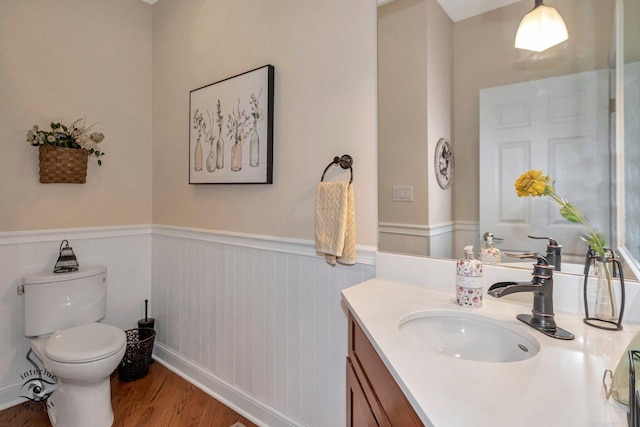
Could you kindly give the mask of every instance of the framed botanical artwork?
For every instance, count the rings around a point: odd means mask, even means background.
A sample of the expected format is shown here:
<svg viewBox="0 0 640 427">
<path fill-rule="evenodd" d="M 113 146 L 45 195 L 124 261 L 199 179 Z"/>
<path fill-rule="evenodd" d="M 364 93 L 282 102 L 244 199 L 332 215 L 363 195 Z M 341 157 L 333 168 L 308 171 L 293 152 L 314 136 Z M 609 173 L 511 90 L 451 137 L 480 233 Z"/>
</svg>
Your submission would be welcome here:
<svg viewBox="0 0 640 427">
<path fill-rule="evenodd" d="M 272 184 L 273 146 L 274 74 L 274 66 L 268 65 L 190 91 L 189 126 L 189 184 Z"/>
</svg>

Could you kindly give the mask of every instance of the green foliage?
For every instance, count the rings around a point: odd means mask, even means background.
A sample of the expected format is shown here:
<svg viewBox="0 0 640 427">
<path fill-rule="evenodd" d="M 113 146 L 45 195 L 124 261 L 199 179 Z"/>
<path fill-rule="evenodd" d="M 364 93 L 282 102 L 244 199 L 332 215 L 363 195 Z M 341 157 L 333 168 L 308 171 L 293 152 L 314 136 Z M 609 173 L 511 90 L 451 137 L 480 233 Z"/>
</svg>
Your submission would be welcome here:
<svg viewBox="0 0 640 427">
<path fill-rule="evenodd" d="M 605 256 L 605 241 L 602 235 L 598 234 L 586 234 L 581 236 L 581 239 L 587 243 L 591 249 L 595 251 L 601 256 Z"/>
<path fill-rule="evenodd" d="M 577 215 L 577 210 L 574 205 L 568 203 L 567 202 L 565 206 L 561 206 L 560 210 L 560 214 L 567 220 L 574 223 L 579 223 L 582 221 L 578 213 Z"/>
</svg>

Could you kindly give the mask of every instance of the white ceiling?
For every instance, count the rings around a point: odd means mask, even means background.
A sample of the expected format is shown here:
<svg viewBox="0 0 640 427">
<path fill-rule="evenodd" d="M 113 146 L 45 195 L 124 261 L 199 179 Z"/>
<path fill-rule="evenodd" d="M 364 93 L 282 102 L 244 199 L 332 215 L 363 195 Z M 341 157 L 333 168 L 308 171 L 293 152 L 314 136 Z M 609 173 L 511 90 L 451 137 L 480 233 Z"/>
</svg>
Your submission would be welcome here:
<svg viewBox="0 0 640 427">
<path fill-rule="evenodd" d="M 437 0 L 442 7 L 453 21 L 456 22 L 496 9 L 524 0 Z M 378 0 L 378 6 L 388 3 L 395 0 Z M 530 0 L 533 9 L 534 0 Z"/>
</svg>

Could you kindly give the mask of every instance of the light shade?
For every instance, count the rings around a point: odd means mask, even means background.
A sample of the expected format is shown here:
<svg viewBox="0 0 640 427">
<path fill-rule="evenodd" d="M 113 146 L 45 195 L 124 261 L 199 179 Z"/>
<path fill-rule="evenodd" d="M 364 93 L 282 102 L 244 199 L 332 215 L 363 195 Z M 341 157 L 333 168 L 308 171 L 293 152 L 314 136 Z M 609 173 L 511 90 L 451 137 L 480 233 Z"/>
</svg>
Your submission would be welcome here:
<svg viewBox="0 0 640 427">
<path fill-rule="evenodd" d="M 543 51 L 568 39 L 568 34 L 566 26 L 561 16 L 555 8 L 542 4 L 542 1 L 537 0 L 535 8 L 524 16 L 518 28 L 515 40 L 515 47 L 518 48 L 539 52 Z"/>
</svg>

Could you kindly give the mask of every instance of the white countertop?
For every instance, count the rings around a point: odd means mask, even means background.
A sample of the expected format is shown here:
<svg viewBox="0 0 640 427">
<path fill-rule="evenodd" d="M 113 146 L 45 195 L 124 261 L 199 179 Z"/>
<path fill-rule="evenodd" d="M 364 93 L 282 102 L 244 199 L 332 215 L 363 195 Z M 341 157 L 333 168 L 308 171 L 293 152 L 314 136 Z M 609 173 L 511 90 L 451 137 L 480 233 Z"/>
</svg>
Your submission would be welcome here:
<svg viewBox="0 0 640 427">
<path fill-rule="evenodd" d="M 506 297 L 499 299 L 485 296 L 483 307 L 478 309 L 460 307 L 455 302 L 454 289 L 447 293 L 420 285 L 396 283 L 379 279 L 373 279 L 342 291 L 343 296 L 350 309 L 425 425 L 438 427 L 501 426 L 518 427 L 561 426 L 627 426 L 626 415 L 627 407 L 611 399 L 606 401 L 601 380 L 606 369 L 614 370 L 630 341 L 640 329 L 637 325 L 624 325 L 624 331 L 613 332 L 585 326 L 580 315 L 555 312 L 556 324 L 576 335 L 575 340 L 565 341 L 548 337 L 517 320 L 515 316 L 521 313 L 531 314 L 532 305 Z M 400 332 L 398 322 L 403 315 L 422 310 L 448 310 L 466 312 L 502 320 L 527 332 L 538 340 L 541 346 L 540 352 L 531 359 L 508 363 L 493 363 L 462 360 L 435 352 L 426 345 L 413 342 Z"/>
</svg>

